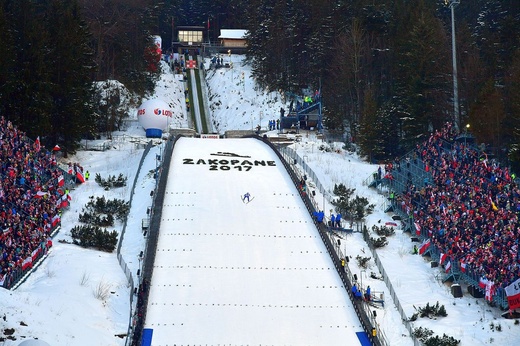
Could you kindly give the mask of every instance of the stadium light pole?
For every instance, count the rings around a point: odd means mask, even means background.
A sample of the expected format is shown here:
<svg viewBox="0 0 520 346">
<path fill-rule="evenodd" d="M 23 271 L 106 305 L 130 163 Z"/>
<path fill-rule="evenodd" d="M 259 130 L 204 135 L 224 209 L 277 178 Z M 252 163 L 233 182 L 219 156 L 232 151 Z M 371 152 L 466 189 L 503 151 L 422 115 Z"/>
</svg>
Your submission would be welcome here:
<svg viewBox="0 0 520 346">
<path fill-rule="evenodd" d="M 460 128 L 459 127 L 460 118 L 459 111 L 458 86 L 456 51 L 455 21 L 454 9 L 456 5 L 460 4 L 460 0 L 445 0 L 445 4 L 449 6 L 451 11 L 452 43 L 452 55 L 453 77 L 453 94 L 454 116 L 454 122 L 455 130 L 458 132 Z"/>
</svg>

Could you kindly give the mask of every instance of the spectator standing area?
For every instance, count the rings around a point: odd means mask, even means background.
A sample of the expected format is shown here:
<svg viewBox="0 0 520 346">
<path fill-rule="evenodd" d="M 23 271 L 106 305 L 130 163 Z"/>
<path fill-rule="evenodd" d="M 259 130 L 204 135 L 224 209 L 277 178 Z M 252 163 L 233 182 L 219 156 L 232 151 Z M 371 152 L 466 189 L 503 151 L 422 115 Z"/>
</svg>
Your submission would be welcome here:
<svg viewBox="0 0 520 346">
<path fill-rule="evenodd" d="M 220 344 L 245 345 L 363 345 L 361 338 L 355 333 L 363 331 L 348 295 L 321 240 L 315 225 L 289 176 L 275 153 L 263 142 L 253 139 L 228 139 L 224 140 L 181 138 L 177 142 L 174 150 L 166 189 L 153 274 L 151 279 L 145 326 L 148 331 L 153 330 L 152 345 L 216 345 Z M 242 201 L 242 197 L 248 191 L 251 196 L 249 204 Z"/>
<path fill-rule="evenodd" d="M 484 296 L 489 301 L 505 310 L 509 307 L 505 292 L 506 287 L 515 287 L 515 283 L 520 277 L 518 238 L 520 207 L 520 191 L 517 178 L 507 167 L 502 168 L 497 160 L 488 158 L 487 154 L 472 145 L 467 145 L 466 140 L 460 141 L 450 124 L 447 125 L 434 133 L 401 163 L 399 159 L 385 166 L 385 174 L 383 178 L 380 170 L 374 174 L 375 182 L 381 181 L 400 193 L 395 197 L 391 197 L 392 207 L 409 222 L 406 227 L 424 240 L 417 250 L 419 254 L 429 256 L 445 269 L 446 279 L 461 278 L 472 287 L 468 290 L 476 297 Z M 406 173 L 406 183 L 403 182 Z"/>
<path fill-rule="evenodd" d="M 52 245 L 51 237 L 60 225 L 61 209 L 69 207 L 69 197 L 65 182 L 65 172 L 58 167 L 55 151 L 59 150 L 58 146 L 51 152 L 40 146 L 39 136 L 33 143 L 24 132 L 18 129 L 8 120 L 2 116 L 0 120 L 0 220 L 0 287 L 10 289 L 23 280 L 33 267 L 47 252 Z M 70 176 L 78 175 L 83 178 L 83 172 L 81 166 L 74 164 L 74 172 L 71 164 Z"/>
</svg>

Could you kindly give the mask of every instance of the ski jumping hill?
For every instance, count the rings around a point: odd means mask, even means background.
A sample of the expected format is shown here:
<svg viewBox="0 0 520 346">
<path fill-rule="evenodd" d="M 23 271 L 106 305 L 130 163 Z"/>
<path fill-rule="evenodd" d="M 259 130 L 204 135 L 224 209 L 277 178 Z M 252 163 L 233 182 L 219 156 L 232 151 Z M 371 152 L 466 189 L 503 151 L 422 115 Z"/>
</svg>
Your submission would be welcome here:
<svg viewBox="0 0 520 346">
<path fill-rule="evenodd" d="M 268 145 L 257 139 L 209 139 L 179 138 L 175 145 L 169 169 L 147 310 L 145 328 L 153 330 L 153 345 L 354 345 L 359 343 L 356 333 L 363 330 L 347 293 L 322 242 L 315 225 L 288 173 L 276 154 Z M 244 203 L 241 198 L 248 191 L 251 195 L 251 203 Z"/>
</svg>

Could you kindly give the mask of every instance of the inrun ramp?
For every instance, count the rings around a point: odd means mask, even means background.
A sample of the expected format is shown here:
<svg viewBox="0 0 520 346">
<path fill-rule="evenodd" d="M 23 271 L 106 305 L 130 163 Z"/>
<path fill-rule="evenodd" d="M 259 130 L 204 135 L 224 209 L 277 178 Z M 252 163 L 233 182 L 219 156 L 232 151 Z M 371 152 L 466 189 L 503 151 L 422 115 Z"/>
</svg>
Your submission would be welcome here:
<svg viewBox="0 0 520 346">
<path fill-rule="evenodd" d="M 177 142 L 173 152 L 166 190 L 153 275 L 151 280 L 145 327 L 153 329 L 152 346 L 174 345 L 361 345 L 356 333 L 363 330 L 341 281 L 299 194 L 281 162 L 269 146 L 257 139 L 205 139 L 181 138 Z M 244 203 L 240 197 L 248 191 L 251 195 L 251 203 Z"/>
</svg>

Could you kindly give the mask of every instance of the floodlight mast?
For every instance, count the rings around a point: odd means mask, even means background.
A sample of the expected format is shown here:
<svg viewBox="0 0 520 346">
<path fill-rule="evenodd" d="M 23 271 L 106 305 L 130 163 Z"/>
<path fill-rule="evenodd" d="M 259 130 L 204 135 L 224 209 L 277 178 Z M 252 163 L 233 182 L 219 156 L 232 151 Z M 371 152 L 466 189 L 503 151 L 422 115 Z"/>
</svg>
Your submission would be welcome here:
<svg viewBox="0 0 520 346">
<path fill-rule="evenodd" d="M 453 75 L 453 100 L 454 112 L 453 119 L 455 130 L 458 132 L 460 129 L 460 115 L 459 108 L 458 85 L 458 80 L 456 50 L 455 22 L 454 9 L 456 5 L 460 4 L 460 0 L 445 0 L 445 4 L 450 7 L 451 13 L 452 39 L 452 53 Z"/>
</svg>

